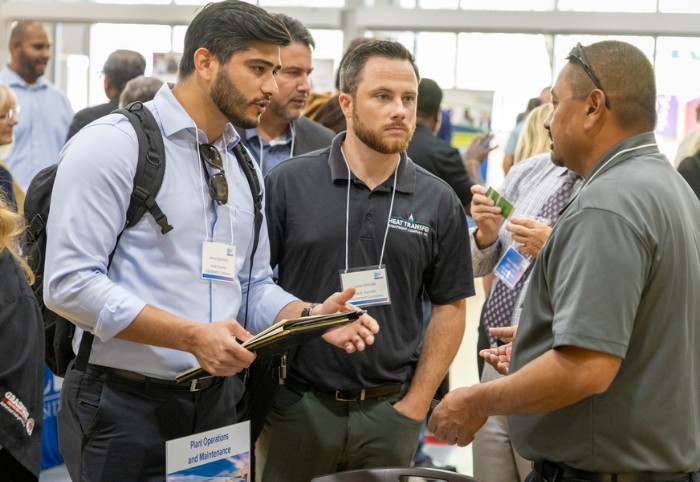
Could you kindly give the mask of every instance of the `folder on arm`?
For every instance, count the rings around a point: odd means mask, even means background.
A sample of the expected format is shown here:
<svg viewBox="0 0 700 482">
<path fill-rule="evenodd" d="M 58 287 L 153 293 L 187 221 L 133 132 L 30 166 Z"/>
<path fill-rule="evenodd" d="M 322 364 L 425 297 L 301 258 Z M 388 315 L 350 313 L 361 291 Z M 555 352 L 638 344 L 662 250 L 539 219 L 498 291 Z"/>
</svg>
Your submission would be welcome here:
<svg viewBox="0 0 700 482">
<path fill-rule="evenodd" d="M 361 310 L 341 312 L 331 314 L 303 317 L 281 320 L 241 344 L 245 348 L 255 352 L 259 358 L 271 357 L 275 355 L 282 354 L 291 348 L 306 342 L 323 334 L 330 329 L 355 321 L 367 311 Z M 176 378 L 177 382 L 182 382 L 197 378 L 208 374 L 200 367 L 196 367 L 179 374 Z"/>
</svg>

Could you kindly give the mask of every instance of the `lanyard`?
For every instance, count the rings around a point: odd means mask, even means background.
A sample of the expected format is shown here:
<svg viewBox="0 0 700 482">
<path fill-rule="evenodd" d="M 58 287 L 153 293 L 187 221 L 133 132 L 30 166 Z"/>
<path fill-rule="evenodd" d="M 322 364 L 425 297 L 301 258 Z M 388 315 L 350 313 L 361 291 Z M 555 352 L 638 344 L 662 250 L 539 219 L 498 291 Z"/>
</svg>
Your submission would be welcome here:
<svg viewBox="0 0 700 482">
<path fill-rule="evenodd" d="M 259 147 L 259 164 L 261 172 L 265 172 L 263 168 L 264 150 L 263 140 L 258 133 Z M 291 133 L 291 142 L 289 154 L 289 158 L 293 157 L 294 153 L 295 141 L 295 129 L 292 123 L 290 123 L 289 126 Z M 275 146 L 270 143 L 267 144 L 271 148 Z"/>
<path fill-rule="evenodd" d="M 347 168 L 348 178 L 348 183 L 346 201 L 346 216 L 345 239 L 345 273 L 347 273 L 349 269 L 349 225 L 350 203 L 350 186 L 352 181 L 351 176 L 351 171 L 348 163 L 345 157 L 344 151 L 341 145 L 341 152 Z M 395 168 L 392 194 L 387 224 L 384 235 L 378 267 L 381 268 L 387 240 L 391 216 L 392 214 L 395 196 L 397 180 L 397 173 L 401 158 L 399 155 L 399 160 Z"/>
</svg>

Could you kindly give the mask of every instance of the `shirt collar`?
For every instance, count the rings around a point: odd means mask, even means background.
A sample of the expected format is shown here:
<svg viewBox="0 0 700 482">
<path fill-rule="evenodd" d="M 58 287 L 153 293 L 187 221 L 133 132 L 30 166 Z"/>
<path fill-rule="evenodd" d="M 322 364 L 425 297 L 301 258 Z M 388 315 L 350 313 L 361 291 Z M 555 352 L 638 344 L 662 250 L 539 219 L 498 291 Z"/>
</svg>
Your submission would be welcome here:
<svg viewBox="0 0 700 482">
<path fill-rule="evenodd" d="M 38 77 L 36 81 L 32 84 L 29 84 L 23 79 L 7 64 L 5 67 L 4 72 L 5 82 L 11 87 L 19 87 L 32 90 L 38 90 L 43 89 L 48 87 L 48 83 L 43 76 Z"/>
<path fill-rule="evenodd" d="M 273 140 L 274 142 L 263 140 L 262 141 L 264 145 L 287 145 L 291 143 L 293 134 L 295 130 L 294 121 L 291 121 L 285 133 L 283 140 L 281 136 Z M 244 131 L 245 135 L 245 139 L 249 144 L 251 140 L 260 138 L 256 128 L 249 128 Z"/>
<path fill-rule="evenodd" d="M 638 156 L 641 152 L 658 153 L 659 151 L 655 136 L 653 132 L 645 132 L 625 139 L 612 147 L 597 161 L 587 178 L 589 179 L 599 171 L 604 172 L 602 169 L 606 170 L 633 156 Z M 636 148 L 647 145 L 651 145 L 642 151 Z M 614 161 L 608 164 L 608 163 L 614 156 L 618 156 Z M 630 149 L 634 149 L 630 152 L 620 152 Z"/>
<path fill-rule="evenodd" d="M 348 180 L 348 168 L 341 150 L 341 146 L 346 136 L 346 131 L 343 131 L 334 138 L 331 145 L 328 162 L 331 170 L 331 176 L 333 181 Z M 414 164 L 404 151 L 400 153 L 401 160 L 397 172 L 396 190 L 406 193 L 411 193 L 415 191 L 416 177 L 416 168 Z M 393 189 L 393 176 L 391 176 L 375 189 L 380 190 Z M 353 173 L 353 178 L 356 179 Z"/>
<path fill-rule="evenodd" d="M 195 141 L 197 137 L 195 130 L 195 125 L 192 119 L 172 93 L 173 84 L 165 83 L 158 91 L 152 102 L 155 109 L 158 113 L 165 137 L 170 137 L 183 131 Z M 232 149 L 240 140 L 240 136 L 229 121 L 225 127 L 223 134 L 227 142 L 227 149 Z M 199 137 L 200 143 L 213 141 L 208 139 L 203 131 L 199 128 Z"/>
</svg>

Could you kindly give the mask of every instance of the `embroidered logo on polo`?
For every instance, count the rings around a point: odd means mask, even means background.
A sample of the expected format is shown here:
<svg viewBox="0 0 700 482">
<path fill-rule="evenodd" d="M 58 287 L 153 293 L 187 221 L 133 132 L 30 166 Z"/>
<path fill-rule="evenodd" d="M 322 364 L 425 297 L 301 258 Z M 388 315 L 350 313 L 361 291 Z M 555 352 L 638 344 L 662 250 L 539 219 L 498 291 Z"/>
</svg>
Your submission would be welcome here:
<svg viewBox="0 0 700 482">
<path fill-rule="evenodd" d="M 413 214 L 410 214 L 408 220 L 398 216 L 392 216 L 389 221 L 389 224 L 391 228 L 416 234 L 420 234 L 427 237 L 430 233 L 430 227 L 429 225 L 414 219 Z"/>
<path fill-rule="evenodd" d="M 33 431 L 35 422 L 33 418 L 29 417 L 29 412 L 23 402 L 15 395 L 9 391 L 4 394 L 3 399 L 0 399 L 0 406 L 5 409 L 11 414 L 20 422 L 23 424 L 28 435 L 31 435 Z"/>
</svg>

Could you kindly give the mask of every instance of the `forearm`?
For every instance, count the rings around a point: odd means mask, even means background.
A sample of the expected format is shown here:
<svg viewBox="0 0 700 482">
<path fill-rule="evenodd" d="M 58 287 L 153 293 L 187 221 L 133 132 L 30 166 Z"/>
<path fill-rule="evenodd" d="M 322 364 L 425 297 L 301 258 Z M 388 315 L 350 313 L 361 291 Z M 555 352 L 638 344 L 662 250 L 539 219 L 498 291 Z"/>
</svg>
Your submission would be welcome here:
<svg viewBox="0 0 700 482">
<path fill-rule="evenodd" d="M 481 172 L 481 167 L 482 165 L 480 161 L 476 159 L 464 159 L 463 164 L 466 170 L 468 176 L 472 183 L 484 185 L 484 181 Z"/>
<path fill-rule="evenodd" d="M 426 413 L 438 387 L 444 378 L 460 346 L 464 332 L 466 312 L 466 300 L 461 300 L 447 305 L 433 305 L 431 318 L 426 333 L 418 364 L 408 392 L 404 399 L 405 403 L 410 403 L 417 412 Z"/>
<path fill-rule="evenodd" d="M 203 325 L 197 322 L 185 319 L 163 310 L 147 304 L 134 320 L 115 337 L 138 343 L 169 348 L 182 351 L 191 351 L 192 343 L 198 329 Z"/>
<path fill-rule="evenodd" d="M 284 306 L 279 312 L 274 321 L 275 323 L 280 321 L 284 319 L 297 318 L 301 316 L 303 309 L 310 305 L 310 303 L 302 301 L 296 300 L 298 301 L 293 301 Z"/>
<path fill-rule="evenodd" d="M 604 392 L 617 374 L 621 363 L 621 358 L 599 352 L 569 346 L 550 350 L 516 372 L 488 383 L 479 384 L 471 387 L 464 393 L 464 406 L 479 416 L 487 417 L 493 415 L 523 415 L 550 412 L 576 403 L 590 396 Z"/>
</svg>

